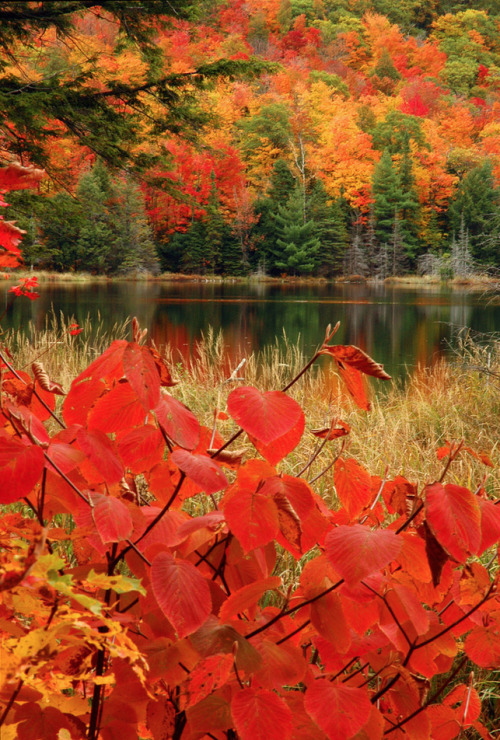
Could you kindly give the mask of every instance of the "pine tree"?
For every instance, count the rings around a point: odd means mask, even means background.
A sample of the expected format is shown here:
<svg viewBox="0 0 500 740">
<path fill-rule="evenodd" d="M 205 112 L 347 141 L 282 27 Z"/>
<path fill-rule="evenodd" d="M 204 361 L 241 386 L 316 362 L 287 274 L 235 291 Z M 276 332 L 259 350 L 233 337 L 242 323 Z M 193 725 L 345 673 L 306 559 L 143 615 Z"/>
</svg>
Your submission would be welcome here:
<svg viewBox="0 0 500 740">
<path fill-rule="evenodd" d="M 373 208 L 376 222 L 375 232 L 379 243 L 388 243 L 392 235 L 394 222 L 394 214 L 400 209 L 401 201 L 400 180 L 397 172 L 394 167 L 391 154 L 385 149 L 375 169 L 372 182 L 372 191 L 374 200 L 374 204 Z"/>
<path fill-rule="evenodd" d="M 159 261 L 153 239 L 153 232 L 146 215 L 144 197 L 138 185 L 129 177 L 125 177 L 115 185 L 113 202 L 111 211 L 114 236 L 114 249 L 108 256 L 107 264 L 110 271 L 125 274 L 133 272 L 146 272 L 157 274 L 160 268 Z"/>
<path fill-rule="evenodd" d="M 253 260 L 256 268 L 265 264 L 267 269 L 273 269 L 276 242 L 280 235 L 280 231 L 276 217 L 279 207 L 285 205 L 296 185 L 296 181 L 287 163 L 281 157 L 275 163 L 266 195 L 255 202 L 255 212 L 258 219 L 256 224 L 252 231 L 252 236 L 257 246 Z"/>
<path fill-rule="evenodd" d="M 76 246 L 79 269 L 85 269 L 95 273 L 105 272 L 114 248 L 114 236 L 107 199 L 108 194 L 103 190 L 101 174 L 95 168 L 80 177 L 77 189 L 77 196 L 81 204 L 83 218 Z"/>
<path fill-rule="evenodd" d="M 451 230 L 457 232 L 461 229 L 462 217 L 465 229 L 469 232 L 470 248 L 473 256 L 476 260 L 498 264 L 499 258 L 496 249 L 491 249 L 492 243 L 491 236 L 495 230 L 495 222 L 494 215 L 498 210 L 500 199 L 500 189 L 495 186 L 491 161 L 487 160 L 482 164 L 472 169 L 463 177 L 454 200 L 450 205 L 449 214 Z"/>
<path fill-rule="evenodd" d="M 343 211 L 341 206 L 340 199 L 330 199 L 321 180 L 314 180 L 309 193 L 307 211 L 309 216 L 314 222 L 314 234 L 319 239 L 321 247 L 318 257 L 318 268 L 324 275 L 332 275 L 341 271 L 343 258 L 348 245 L 348 234 Z"/>
<path fill-rule="evenodd" d="M 207 271 L 206 250 L 206 233 L 203 223 L 199 220 L 194 220 L 187 231 L 175 234 L 176 243 L 181 245 L 182 251 L 182 255 L 180 259 L 180 267 L 183 272 L 198 274 L 203 274 Z"/>
<path fill-rule="evenodd" d="M 286 205 L 280 206 L 275 217 L 278 226 L 279 234 L 274 251 L 274 266 L 279 270 L 293 274 L 311 273 L 317 265 L 321 244 L 315 233 L 315 225 L 312 219 L 304 222 L 302 189 L 298 186 L 291 195 Z"/>
<path fill-rule="evenodd" d="M 410 142 L 408 133 L 406 131 L 403 141 L 403 146 L 399 163 L 398 171 L 401 197 L 398 206 L 398 215 L 401 237 L 405 246 L 405 253 L 410 259 L 414 258 L 418 247 L 418 224 L 420 213 L 420 206 L 415 185 L 415 178 L 413 172 L 413 165 L 410 150 Z"/>
<path fill-rule="evenodd" d="M 226 228 L 226 225 L 220 209 L 220 203 L 215 178 L 215 174 L 212 170 L 211 177 L 211 187 L 207 205 L 205 209 L 205 215 L 202 220 L 204 226 L 206 247 L 204 255 L 208 271 L 213 273 L 218 272 L 222 265 L 222 254 Z"/>
</svg>

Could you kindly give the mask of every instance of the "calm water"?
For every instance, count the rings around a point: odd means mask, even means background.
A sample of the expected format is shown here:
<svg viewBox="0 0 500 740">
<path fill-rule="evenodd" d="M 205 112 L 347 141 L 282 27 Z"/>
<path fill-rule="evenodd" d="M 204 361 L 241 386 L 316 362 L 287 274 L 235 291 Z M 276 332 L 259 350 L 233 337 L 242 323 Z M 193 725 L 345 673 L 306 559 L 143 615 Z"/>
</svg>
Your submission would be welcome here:
<svg viewBox="0 0 500 740">
<path fill-rule="evenodd" d="M 458 330 L 468 327 L 477 332 L 492 332 L 500 329 L 500 301 L 475 291 L 434 287 L 419 290 L 382 285 L 378 286 L 353 285 L 287 286 L 262 284 L 250 285 L 177 284 L 139 283 L 42 285 L 40 299 L 34 301 L 18 298 L 2 321 L 3 328 L 26 326 L 30 319 L 37 328 L 43 328 L 46 318 L 53 310 L 81 323 L 89 316 L 96 321 L 99 313 L 103 321 L 110 325 L 135 315 L 158 345 L 170 342 L 186 358 L 195 343 L 209 327 L 222 331 L 229 354 L 235 363 L 251 350 L 258 350 L 283 338 L 284 331 L 291 342 L 299 342 L 306 353 L 312 352 L 323 337 L 326 325 L 340 320 L 341 326 L 336 338 L 339 343 L 356 344 L 382 363 L 391 375 L 400 378 L 419 364 L 430 364 L 442 354 L 450 351 L 449 345 Z M 7 285 L 0 294 L 4 306 L 7 300 Z"/>
</svg>

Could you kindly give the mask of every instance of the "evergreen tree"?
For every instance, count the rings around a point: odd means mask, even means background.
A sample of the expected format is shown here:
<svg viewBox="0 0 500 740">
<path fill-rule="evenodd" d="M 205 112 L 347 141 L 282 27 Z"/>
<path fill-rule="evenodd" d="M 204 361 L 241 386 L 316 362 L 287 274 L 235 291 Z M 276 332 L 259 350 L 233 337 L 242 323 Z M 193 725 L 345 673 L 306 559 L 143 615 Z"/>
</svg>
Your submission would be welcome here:
<svg viewBox="0 0 500 740">
<path fill-rule="evenodd" d="M 146 214 L 143 194 L 138 185 L 129 177 L 125 177 L 115 185 L 113 201 L 111 212 L 114 235 L 114 250 L 108 254 L 107 265 L 108 271 L 125 274 L 133 272 L 147 272 L 155 274 L 159 272 L 159 260 L 153 240 L 152 229 Z"/>
<path fill-rule="evenodd" d="M 416 189 L 410 150 L 410 142 L 409 135 L 406 133 L 403 140 L 403 145 L 398 170 L 400 190 L 400 199 L 398 211 L 399 226 L 402 239 L 404 243 L 407 256 L 411 258 L 415 256 L 418 246 L 418 224 L 420 213 L 420 206 Z"/>
<path fill-rule="evenodd" d="M 206 251 L 206 234 L 204 226 L 201 220 L 194 220 L 189 228 L 185 233 L 177 232 L 175 236 L 176 242 L 182 249 L 182 255 L 180 259 L 180 267 L 182 272 L 198 274 L 204 274 L 207 269 L 207 263 L 205 255 Z"/>
<path fill-rule="evenodd" d="M 281 232 L 276 217 L 279 207 L 285 205 L 296 185 L 296 181 L 287 163 L 281 157 L 275 163 L 266 195 L 257 200 L 254 207 L 258 220 L 252 231 L 252 235 L 257 245 L 254 258 L 254 267 L 266 265 L 266 269 L 273 269 L 276 244 Z"/>
<path fill-rule="evenodd" d="M 341 270 L 343 258 L 348 245 L 348 234 L 340 199 L 330 199 L 321 180 L 313 180 L 308 199 L 308 216 L 314 221 L 314 233 L 320 243 L 320 252 L 318 256 L 318 268 L 324 275 L 333 275 Z"/>
<path fill-rule="evenodd" d="M 372 192 L 374 200 L 374 204 L 373 209 L 376 222 L 375 231 L 377 238 L 380 243 L 388 243 L 392 235 L 395 215 L 399 210 L 401 205 L 401 200 L 400 179 L 396 170 L 393 164 L 392 158 L 388 150 L 384 150 L 381 158 L 375 168 L 372 183 Z"/>
<path fill-rule="evenodd" d="M 500 189 L 495 186 L 491 161 L 487 160 L 482 164 L 470 170 L 463 178 L 458 188 L 456 196 L 449 208 L 450 230 L 458 233 L 463 222 L 465 230 L 469 233 L 470 247 L 473 257 L 480 261 L 498 264 L 499 258 L 491 237 L 496 229 L 494 216 L 498 209 L 500 198 Z"/>
<path fill-rule="evenodd" d="M 77 197 L 81 204 L 84 218 L 80 229 L 76 247 L 77 254 L 78 268 L 89 270 L 93 272 L 103 272 L 108 268 L 115 245 L 114 233 L 111 223 L 111 217 L 107 201 L 107 194 L 103 188 L 101 175 L 98 168 L 94 168 L 80 177 L 77 189 Z"/>
<path fill-rule="evenodd" d="M 83 218 L 83 208 L 80 202 L 65 192 L 61 192 L 50 198 L 42 199 L 40 203 L 38 213 L 40 232 L 40 239 L 49 257 L 48 267 L 56 271 L 77 270 L 86 269 L 86 265 L 82 262 L 78 247 L 78 241 Z"/>
<path fill-rule="evenodd" d="M 279 207 L 275 217 L 278 225 L 279 234 L 274 251 L 274 266 L 279 270 L 296 274 L 311 273 L 318 264 L 318 259 L 321 246 L 319 239 L 315 234 L 315 225 L 312 219 L 304 222 L 302 189 L 296 186 L 286 205 Z"/>
<path fill-rule="evenodd" d="M 204 226 L 206 246 L 205 247 L 205 255 L 206 265 L 209 271 L 213 273 L 218 272 L 222 265 L 222 254 L 226 228 L 226 225 L 220 209 L 219 197 L 216 185 L 214 172 L 212 170 L 211 177 L 211 188 L 207 205 L 205 209 L 205 215 L 202 220 Z"/>
</svg>

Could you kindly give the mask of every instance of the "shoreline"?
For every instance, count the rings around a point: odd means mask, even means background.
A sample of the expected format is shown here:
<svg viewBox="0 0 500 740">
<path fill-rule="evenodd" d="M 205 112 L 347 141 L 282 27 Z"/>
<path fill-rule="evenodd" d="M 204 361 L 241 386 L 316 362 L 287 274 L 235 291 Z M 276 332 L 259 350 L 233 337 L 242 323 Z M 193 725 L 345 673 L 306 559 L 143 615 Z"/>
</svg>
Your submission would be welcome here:
<svg viewBox="0 0 500 740">
<path fill-rule="evenodd" d="M 11 273 L 3 272 L 4 281 L 14 282 L 25 277 L 38 277 L 39 283 L 88 283 L 143 282 L 166 283 L 217 284 L 233 284 L 250 285 L 255 284 L 312 286 L 317 285 L 381 285 L 406 288 L 413 287 L 420 288 L 441 286 L 445 287 L 495 289 L 500 285 L 499 279 L 485 275 L 476 275 L 469 278 L 454 278 L 450 280 L 442 280 L 438 277 L 410 275 L 386 278 L 382 280 L 356 275 L 332 278 L 295 276 L 275 277 L 257 275 L 239 276 L 195 275 L 176 273 L 163 273 L 157 276 L 146 274 L 138 274 L 123 276 L 94 275 L 86 272 L 72 272 L 62 273 L 21 269 Z"/>
</svg>

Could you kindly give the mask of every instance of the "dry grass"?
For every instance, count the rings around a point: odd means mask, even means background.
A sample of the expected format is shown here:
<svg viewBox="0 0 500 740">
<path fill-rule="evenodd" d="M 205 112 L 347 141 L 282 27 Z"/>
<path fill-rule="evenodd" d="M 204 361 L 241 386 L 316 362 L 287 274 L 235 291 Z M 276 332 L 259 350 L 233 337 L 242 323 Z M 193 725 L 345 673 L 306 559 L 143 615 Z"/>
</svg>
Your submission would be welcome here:
<svg viewBox="0 0 500 740">
<path fill-rule="evenodd" d="M 345 455 L 354 457 L 373 474 L 394 476 L 400 474 L 421 485 L 436 479 L 442 474 L 443 462 L 437 459 L 436 450 L 448 440 L 462 440 L 476 450 L 487 452 L 495 463 L 500 463 L 498 431 L 500 414 L 500 342 L 493 337 L 488 345 L 480 345 L 465 337 L 453 362 L 442 362 L 416 373 L 403 386 L 371 380 L 373 409 L 369 414 L 359 410 L 345 394 L 328 360 L 315 365 L 289 392 L 300 403 L 306 414 L 306 431 L 300 444 L 281 465 L 283 472 L 296 475 L 315 452 L 319 443 L 309 430 L 327 426 L 333 419 L 341 419 L 350 425 L 351 433 L 345 440 Z M 214 408 L 224 409 L 228 393 L 240 384 L 253 385 L 265 391 L 283 388 L 300 370 L 307 360 L 296 346 L 289 343 L 269 347 L 263 352 L 250 354 L 238 370 L 227 361 L 221 336 L 210 331 L 198 345 L 192 362 L 188 365 L 179 363 L 169 347 L 160 347 L 180 382 L 171 392 L 189 407 L 205 425 L 212 427 Z M 39 331 L 30 326 L 22 333 L 9 332 L 4 338 L 15 358 L 18 367 L 29 368 L 32 361 L 38 359 L 43 362 L 51 378 L 68 389 L 72 379 L 107 347 L 112 339 L 130 336 L 128 321 L 105 333 L 102 324 L 85 322 L 83 334 L 71 337 L 68 326 L 71 321 L 61 317 L 48 320 L 45 330 Z M 450 471 L 447 480 L 474 488 L 490 470 L 468 454 L 462 454 Z M 328 442 L 307 472 L 312 479 L 325 468 L 339 452 L 341 441 Z M 316 485 L 328 501 L 334 499 L 333 477 L 330 471 Z M 500 477 L 494 469 L 488 478 L 487 487 L 491 494 L 500 495 Z M 227 439 L 236 428 L 232 420 L 218 422 L 218 431 Z M 248 443 L 248 453 L 252 455 L 252 447 Z"/>
</svg>

